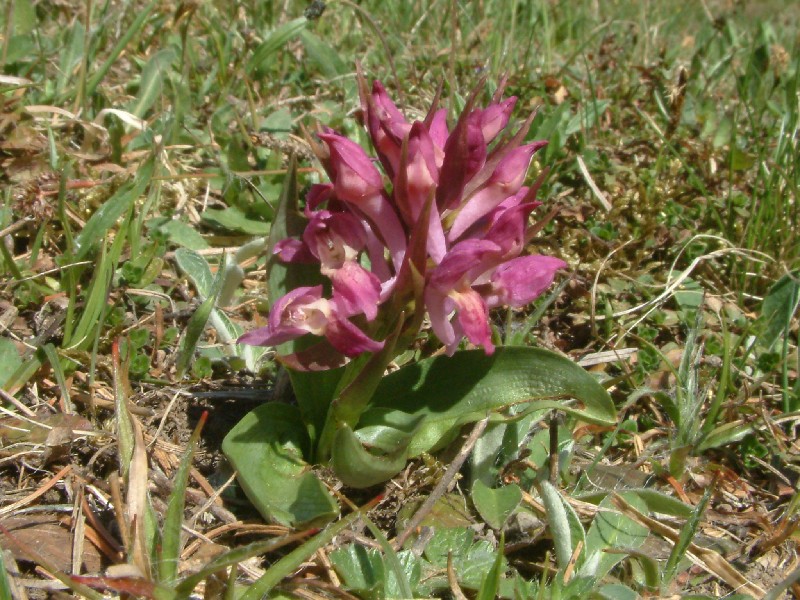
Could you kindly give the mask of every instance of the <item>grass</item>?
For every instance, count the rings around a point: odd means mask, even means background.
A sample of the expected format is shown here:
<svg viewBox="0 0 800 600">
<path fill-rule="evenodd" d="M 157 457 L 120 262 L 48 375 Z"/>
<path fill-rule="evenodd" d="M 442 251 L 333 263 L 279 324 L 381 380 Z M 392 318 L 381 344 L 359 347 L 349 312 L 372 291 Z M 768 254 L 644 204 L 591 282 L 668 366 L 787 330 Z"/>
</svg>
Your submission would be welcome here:
<svg viewBox="0 0 800 600">
<path fill-rule="evenodd" d="M 539 195 L 559 212 L 534 243 L 535 250 L 563 257 L 573 270 L 569 282 L 530 313 L 503 315 L 506 339 L 556 348 L 591 366 L 617 401 L 621 424 L 613 431 L 595 431 L 570 421 L 562 422 L 556 485 L 535 483 L 535 470 L 548 470 L 548 429 L 528 415 L 502 431 L 492 424 L 474 451 L 492 464 L 481 472 L 492 484 L 517 482 L 527 496 L 506 515 L 490 500 L 468 503 L 469 517 L 440 532 L 421 555 L 389 546 L 401 529 L 391 508 L 425 498 L 441 477 L 435 458 L 414 463 L 367 522 L 380 529 L 367 551 L 324 532 L 287 554 L 276 545 L 254 548 L 266 560 L 204 581 L 219 597 L 277 587 L 285 594 L 325 595 L 341 584 L 360 597 L 469 592 L 517 597 L 615 597 L 623 584 L 636 593 L 752 593 L 778 586 L 797 561 L 799 387 L 797 376 L 798 218 L 799 10 L 791 2 L 688 2 L 677 12 L 666 3 L 431 0 L 424 2 L 331 1 L 318 19 L 301 2 L 85 2 L 80 6 L 11 0 L 0 15 L 0 269 L 2 273 L 0 461 L 3 505 L 19 507 L 4 521 L 0 545 L 12 550 L 0 588 L 14 595 L 45 570 L 82 575 L 87 544 L 101 549 L 103 566 L 132 561 L 149 580 L 152 594 L 204 561 L 223 570 L 247 558 L 257 518 L 232 488 L 213 496 L 226 479 L 219 441 L 277 374 L 268 356 L 232 344 L 242 331 L 264 318 L 262 237 L 268 232 L 291 150 L 300 155 L 301 186 L 320 180 L 300 131 L 320 122 L 365 142 L 352 113 L 357 104 L 355 63 L 386 84 L 411 116 L 428 104 L 442 81 L 445 104 L 458 107 L 482 75 L 494 86 L 503 74 L 519 101 L 516 118 L 538 108 L 529 138 L 549 140 L 536 165 L 552 169 Z M 75 507 L 67 528 L 52 516 L 66 551 L 33 560 L 15 545 L 34 511 L 65 503 Z M 627 553 L 594 580 L 587 565 L 607 513 L 625 534 Z M 188 485 L 169 453 L 184 453 L 203 408 L 210 414 Z M 490 514 L 505 526 L 502 554 L 491 535 L 474 538 L 459 529 Z M 154 562 L 160 505 L 169 519 L 168 553 L 179 565 Z M 185 490 L 186 512 L 205 516 L 178 536 L 180 507 L 171 490 Z M 36 492 L 67 464 L 74 469 L 45 495 Z M 211 539 L 236 555 L 213 563 Z M 485 582 L 471 575 L 474 564 L 495 565 Z M 138 465 L 114 484 L 119 465 Z M 629 357 L 604 359 L 596 354 L 610 349 Z M 654 526 L 652 518 L 666 513 L 673 521 Z M 132 584 L 128 571 L 111 591 Z M 312 555 L 318 566 L 295 569 Z M 641 477 L 657 482 L 642 493 Z"/>
</svg>

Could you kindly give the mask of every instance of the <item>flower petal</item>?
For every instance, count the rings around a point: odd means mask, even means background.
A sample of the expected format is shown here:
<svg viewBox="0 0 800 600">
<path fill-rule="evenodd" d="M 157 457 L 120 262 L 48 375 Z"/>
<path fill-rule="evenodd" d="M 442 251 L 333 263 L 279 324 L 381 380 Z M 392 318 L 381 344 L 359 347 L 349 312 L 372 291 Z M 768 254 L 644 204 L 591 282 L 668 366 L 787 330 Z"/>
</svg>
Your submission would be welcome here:
<svg viewBox="0 0 800 600">
<path fill-rule="evenodd" d="M 333 212 L 326 210 L 320 210 L 312 213 L 308 224 L 303 234 L 303 239 L 310 251 L 321 263 L 323 272 L 328 270 L 340 268 L 345 261 L 355 260 L 359 252 L 366 246 L 366 233 L 362 224 L 354 215 L 344 212 Z"/>
<path fill-rule="evenodd" d="M 448 352 L 451 347 L 455 349 L 461 336 L 456 337 L 456 333 L 450 320 L 450 313 L 452 312 L 454 303 L 447 294 L 435 288 L 429 286 L 425 293 L 425 304 L 428 311 L 431 327 L 438 338 L 443 343 L 448 347 Z"/>
<path fill-rule="evenodd" d="M 412 127 L 408 140 L 408 160 L 404 176 L 408 201 L 412 219 L 416 221 L 433 187 L 439 183 L 439 170 L 436 163 L 434 143 L 430 135 L 421 122 L 416 122 Z"/>
<path fill-rule="evenodd" d="M 375 352 L 383 348 L 384 343 L 373 340 L 358 328 L 345 318 L 334 318 L 329 321 L 325 336 L 330 343 L 340 352 L 345 355 L 352 358 L 366 352 Z"/>
<path fill-rule="evenodd" d="M 507 305 L 517 307 L 526 305 L 542 294 L 553 282 L 556 272 L 560 269 L 566 268 L 567 264 L 562 260 L 554 257 L 538 255 L 531 255 L 513 259 L 504 263 L 497 268 L 491 278 L 492 294 L 489 299 L 489 306 Z"/>
<path fill-rule="evenodd" d="M 373 196 L 383 190 L 383 180 L 378 170 L 360 145 L 345 137 L 332 132 L 318 133 L 319 138 L 327 143 L 331 154 L 330 159 L 331 177 L 333 181 L 335 193 L 342 201 L 358 203 L 365 198 Z"/>
<path fill-rule="evenodd" d="M 271 309 L 268 319 L 268 325 L 246 333 L 238 339 L 238 343 L 260 346 L 276 346 L 310 333 L 320 334 L 326 325 L 331 310 L 327 305 L 327 301 L 322 298 L 322 285 L 313 287 L 301 287 L 293 290 L 277 300 Z"/>
<path fill-rule="evenodd" d="M 305 211 L 306 217 L 311 218 L 312 212 L 318 208 L 320 204 L 324 203 L 332 196 L 334 187 L 332 184 L 313 184 L 306 195 L 306 202 Z"/>
<path fill-rule="evenodd" d="M 353 261 L 346 261 L 342 266 L 334 271 L 331 275 L 334 293 L 339 311 L 342 316 L 349 316 L 364 313 L 368 321 L 374 320 L 377 315 L 378 307 L 381 291 L 381 282 L 376 276 Z"/>
<path fill-rule="evenodd" d="M 237 343 L 254 346 L 258 346 L 271 347 L 279 345 L 297 338 L 308 333 L 306 330 L 296 329 L 292 331 L 286 330 L 275 332 L 268 326 L 258 328 L 245 333 L 237 339 Z"/>
<path fill-rule="evenodd" d="M 493 266 L 492 262 L 500 255 L 501 250 L 499 246 L 493 242 L 488 240 L 469 239 L 458 243 L 445 255 L 440 263 L 433 271 L 430 276 L 429 285 L 439 289 L 445 293 L 462 285 L 469 285 L 478 276 Z"/>
<path fill-rule="evenodd" d="M 535 143 L 519 147 L 512 150 L 501 160 L 484 187 L 476 192 L 459 211 L 448 234 L 448 239 L 452 242 L 459 237 L 480 218 L 486 215 L 502 202 L 511 196 L 515 196 L 524 181 L 533 154 L 540 146 Z"/>
<path fill-rule="evenodd" d="M 499 210 L 499 214 L 493 216 L 491 225 L 483 238 L 498 244 L 505 259 L 516 257 L 524 250 L 525 240 L 525 233 L 529 215 L 539 203 L 531 202 Z"/>
<path fill-rule="evenodd" d="M 490 105 L 485 109 L 480 112 L 480 126 L 485 140 L 487 144 L 493 140 L 507 125 L 511 114 L 518 99 L 512 96 L 502 102 Z"/>
<path fill-rule="evenodd" d="M 372 89 L 372 93 L 368 95 L 362 93 L 362 109 L 365 115 L 366 125 L 384 168 L 392 179 L 396 174 L 400 160 L 402 141 L 408 133 L 411 126 L 390 98 L 384 87 L 379 81 L 374 81 Z"/>
<path fill-rule="evenodd" d="M 493 354 L 494 346 L 491 340 L 491 328 L 489 324 L 489 318 L 487 304 L 479 293 L 471 288 L 462 292 L 451 292 L 450 297 L 455 301 L 457 319 L 468 340 L 477 346 L 482 346 L 488 354 Z"/>
<path fill-rule="evenodd" d="M 465 186 L 470 179 L 482 168 L 486 160 L 487 148 L 478 118 L 473 118 L 469 115 L 462 115 L 456 126 L 449 136 L 444 148 L 444 158 L 441 166 L 439 184 L 437 188 L 437 204 L 441 210 L 452 208 L 458 205 Z"/>
<path fill-rule="evenodd" d="M 429 127 L 429 133 L 436 147 L 437 148 L 442 151 L 441 158 L 443 158 L 443 151 L 448 138 L 449 132 L 447 126 L 447 109 L 442 108 L 436 111 Z M 437 166 L 441 166 L 441 162 L 439 162 Z"/>
<path fill-rule="evenodd" d="M 276 243 L 273 249 L 273 254 L 277 255 L 281 261 L 289 263 L 300 263 L 311 264 L 319 262 L 317 258 L 313 255 L 306 244 L 300 240 L 291 238 L 287 238 Z"/>
</svg>

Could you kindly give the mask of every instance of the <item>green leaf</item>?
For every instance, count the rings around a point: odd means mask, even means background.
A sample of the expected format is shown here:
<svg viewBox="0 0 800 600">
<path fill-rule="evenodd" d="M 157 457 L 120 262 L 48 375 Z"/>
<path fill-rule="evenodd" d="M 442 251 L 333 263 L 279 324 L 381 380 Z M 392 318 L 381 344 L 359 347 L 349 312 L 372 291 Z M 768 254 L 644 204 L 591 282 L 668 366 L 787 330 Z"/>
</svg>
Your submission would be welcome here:
<svg viewBox="0 0 800 600">
<path fill-rule="evenodd" d="M 162 529 L 160 549 L 160 555 L 158 559 L 159 579 L 161 583 L 172 584 L 176 583 L 181 547 L 181 536 L 184 516 L 185 498 L 185 493 L 189 477 L 189 472 L 202 429 L 206 419 L 206 414 L 204 414 L 191 436 L 177 472 L 175 473 L 173 490 L 170 495 Z"/>
<path fill-rule="evenodd" d="M 108 296 L 112 282 L 112 278 L 127 238 L 128 227 L 123 227 L 119 233 L 115 236 L 110 249 L 106 253 L 106 243 L 104 242 L 101 254 L 95 266 L 93 277 L 86 295 L 85 304 L 79 320 L 73 330 L 71 326 L 74 321 L 68 321 L 65 326 L 64 342 L 63 347 L 83 349 L 93 340 L 98 340 L 101 328 L 108 309 Z M 70 297 L 71 303 L 76 297 Z"/>
<path fill-rule="evenodd" d="M 641 574 L 645 585 L 652 590 L 656 590 L 660 586 L 661 580 L 661 566 L 658 560 L 654 558 L 648 553 L 637 550 L 630 550 L 628 554 L 638 565 L 641 570 Z"/>
<path fill-rule="evenodd" d="M 382 455 L 376 455 L 371 453 L 365 448 L 349 426 L 345 425 L 337 429 L 334 436 L 331 461 L 332 466 L 337 475 L 345 485 L 356 488 L 363 488 L 370 487 L 387 480 L 401 471 L 405 466 L 407 458 L 407 449 L 410 436 L 396 451 Z"/>
<path fill-rule="evenodd" d="M 487 565 L 494 563 L 498 555 L 497 550 L 487 541 L 483 540 L 474 542 L 475 532 L 465 527 L 445 528 L 435 528 L 435 533 L 425 548 L 424 554 L 433 566 L 443 570 L 447 568 L 448 555 L 452 555 L 453 566 L 458 578 L 459 583 L 464 587 L 473 590 L 479 590 L 485 578 Z M 505 571 L 507 564 L 505 559 L 501 554 L 502 563 L 501 572 Z"/>
<path fill-rule="evenodd" d="M 339 368 L 324 371 L 312 372 L 289 371 L 292 387 L 304 422 L 309 430 L 309 434 L 315 447 L 324 424 L 334 393 L 345 369 Z"/>
<path fill-rule="evenodd" d="M 275 133 L 288 133 L 292 131 L 293 127 L 293 117 L 291 111 L 287 108 L 284 107 L 268 115 L 261 124 L 260 130 Z"/>
<path fill-rule="evenodd" d="M 668 586 L 677 574 L 677 570 L 680 562 L 685 556 L 688 549 L 700 525 L 702 516 L 708 505 L 714 490 L 713 486 L 709 486 L 686 523 L 682 528 L 678 541 L 674 545 L 669 556 L 663 572 L 662 587 Z"/>
<path fill-rule="evenodd" d="M 756 157 L 752 154 L 746 152 L 735 146 L 731 148 L 730 155 L 730 166 L 733 171 L 746 171 L 753 167 L 756 162 Z"/>
<path fill-rule="evenodd" d="M 238 472 L 238 481 L 252 503 L 265 519 L 290 526 L 328 521 L 338 515 L 338 506 L 323 485 L 310 469 L 304 458 L 309 451 L 310 439 L 302 423 L 299 410 L 294 406 L 273 402 L 262 405 L 249 413 L 227 434 L 221 448 Z"/>
<path fill-rule="evenodd" d="M 772 349 L 782 336 L 788 333 L 791 319 L 800 304 L 800 271 L 795 271 L 784 276 L 770 288 L 762 303 L 761 314 L 766 326 L 758 339 L 765 348 Z"/>
<path fill-rule="evenodd" d="M 12 0 L 13 7 L 14 33 L 17 35 L 25 35 L 30 33 L 36 29 L 37 25 L 36 13 L 33 3 L 29 0 Z"/>
<path fill-rule="evenodd" d="M 332 451 L 331 445 L 336 437 L 337 430 L 342 427 L 353 428 L 365 410 L 382 380 L 386 369 L 394 354 L 395 346 L 400 333 L 403 319 L 398 319 L 397 327 L 384 341 L 384 347 L 376 353 L 364 353 L 347 365 L 339 382 L 322 431 L 317 451 L 321 460 L 327 460 Z M 405 443 L 402 450 L 404 454 L 408 443 Z"/>
<path fill-rule="evenodd" d="M 189 278 L 197 290 L 203 303 L 192 318 L 198 329 L 191 328 L 192 336 L 196 334 L 198 339 L 206 323 L 210 322 L 218 334 L 221 342 L 230 343 L 238 339 L 243 333 L 242 327 L 232 321 L 225 312 L 215 307 L 220 303 L 224 291 L 231 297 L 240 279 L 241 269 L 231 257 L 225 257 L 224 266 L 220 267 L 215 280 L 208 262 L 204 257 L 194 251 L 184 248 L 180 248 L 175 251 L 175 259 L 179 267 Z M 244 358 L 246 366 L 252 372 L 256 371 L 259 357 L 267 350 L 260 347 L 230 344 L 228 351 Z M 187 326 L 187 337 L 190 330 Z"/>
<path fill-rule="evenodd" d="M 518 347 L 502 347 L 489 357 L 481 350 L 459 352 L 451 357 L 443 356 L 427 359 L 405 367 L 383 378 L 374 395 L 373 403 L 362 416 L 361 422 L 369 422 L 373 410 L 395 410 L 424 418 L 408 449 L 410 458 L 434 449 L 450 439 L 461 425 L 481 419 L 490 411 L 497 411 L 521 403 L 529 403 L 529 409 L 560 409 L 588 422 L 610 425 L 616 421 L 616 410 L 608 393 L 590 374 L 568 359 L 543 349 Z M 571 398 L 578 400 L 583 406 L 567 402 Z"/>
<path fill-rule="evenodd" d="M 476 509 L 489 526 L 495 529 L 501 529 L 507 520 L 518 506 L 522 498 L 522 492 L 518 485 L 512 484 L 493 489 L 485 485 L 482 481 L 477 480 L 472 488 L 471 496 Z"/>
<path fill-rule="evenodd" d="M 362 509 L 355 511 L 334 524 L 330 525 L 322 532 L 314 538 L 308 541 L 282 558 L 270 567 L 264 575 L 251 585 L 239 600 L 259 600 L 266 597 L 268 593 L 286 577 L 292 573 L 304 562 L 320 549 L 328 544 L 340 533 L 361 517 L 362 512 L 374 506 L 373 503 Z"/>
<path fill-rule="evenodd" d="M 199 250 L 207 249 L 209 245 L 200 233 L 192 226 L 180 220 L 160 218 L 154 219 L 147 226 L 152 226 L 172 243 L 187 249 L 198 251 Z"/>
<path fill-rule="evenodd" d="M 405 562 L 401 561 L 400 557 L 381 530 L 365 514 L 362 519 L 373 536 L 379 544 L 384 554 L 382 559 L 389 565 L 385 570 L 387 574 L 384 584 L 386 597 L 412 598 L 413 594 L 408 576 L 410 570 L 412 575 L 415 570 L 415 563 L 413 554 L 409 552 L 405 553 L 407 557 Z"/>
<path fill-rule="evenodd" d="M 550 528 L 558 566 L 561 570 L 565 569 L 570 561 L 573 551 L 572 530 L 569 518 L 567 514 L 567 507 L 557 489 L 548 481 L 541 481 L 539 488 L 540 494 L 546 513 L 548 524 Z"/>
<path fill-rule="evenodd" d="M 343 548 L 340 548 L 329 553 L 329 557 L 337 573 L 341 578 L 346 590 L 357 593 L 359 597 L 366 599 L 383 599 L 383 586 L 385 579 L 385 571 L 382 558 L 376 550 L 368 549 L 360 544 L 350 544 Z"/>
<path fill-rule="evenodd" d="M 501 535 L 499 547 L 494 561 L 491 568 L 487 573 L 481 584 L 475 600 L 495 600 L 499 589 L 500 583 L 504 569 L 503 555 L 504 551 L 504 536 Z"/>
<path fill-rule="evenodd" d="M 688 518 L 691 514 L 694 507 L 683 502 L 673 497 L 652 489 L 633 489 L 629 491 L 634 494 L 644 502 L 650 512 L 656 512 L 675 517 L 684 518 Z"/>
<path fill-rule="evenodd" d="M 637 592 L 630 588 L 621 584 L 607 584 L 600 587 L 597 592 L 598 597 L 604 600 L 636 600 L 640 597 Z"/>
<path fill-rule="evenodd" d="M 334 48 L 329 45 L 308 30 L 301 30 L 300 37 L 304 45 L 306 53 L 309 59 L 314 62 L 325 77 L 330 80 L 346 74 L 352 69 L 344 62 Z"/>
<path fill-rule="evenodd" d="M 195 288 L 196 288 L 201 299 L 207 299 L 211 293 L 214 278 L 209 265 L 205 258 L 199 254 L 191 250 L 180 248 L 175 251 L 175 260 L 179 267 L 190 279 Z"/>
<path fill-rule="evenodd" d="M 0 339 L 0 389 L 6 384 L 15 372 L 22 364 L 22 360 L 13 341 L 4 337 Z"/>
<path fill-rule="evenodd" d="M 305 28 L 308 20 L 304 17 L 300 17 L 284 24 L 278 27 L 267 35 L 264 40 L 255 50 L 247 65 L 247 72 L 252 73 L 262 69 L 267 61 L 275 53 L 286 45 L 290 40 L 296 36 Z"/>
<path fill-rule="evenodd" d="M 343 581 L 345 589 L 357 593 L 360 598 L 377 600 L 385 598 L 413 598 L 413 594 L 411 582 L 418 583 L 421 573 L 420 560 L 409 551 L 402 551 L 396 554 L 390 546 L 383 557 L 376 549 L 368 549 L 360 544 L 349 544 L 330 552 L 329 557 L 336 571 Z M 392 569 L 386 562 L 392 562 L 392 555 L 396 564 Z M 377 528 L 373 525 L 370 529 Z"/>
<path fill-rule="evenodd" d="M 421 417 L 415 417 L 396 411 L 375 409 L 369 413 L 372 420 L 367 423 L 362 421 L 361 426 L 356 433 L 358 438 L 365 446 L 378 449 L 385 453 L 390 453 L 396 451 L 401 447 L 406 447 L 421 421 Z"/>
<path fill-rule="evenodd" d="M 527 411 L 523 410 L 520 418 L 505 422 L 495 422 L 489 423 L 486 430 L 476 443 L 470 458 L 469 476 L 471 482 L 479 480 L 490 487 L 496 483 L 500 470 L 506 466 L 510 460 L 517 457 L 523 440 L 527 437 L 533 423 L 543 416 L 545 411 Z M 567 431 L 563 430 L 565 436 L 570 435 Z"/>
<path fill-rule="evenodd" d="M 615 565 L 624 558 L 624 554 L 604 552 L 608 549 L 635 549 L 642 545 L 649 535 L 649 529 L 616 510 L 611 497 L 607 497 L 599 504 L 599 509 L 586 535 L 586 561 L 578 574 L 592 576 L 599 580 L 605 577 Z M 631 504 L 643 513 L 647 514 L 647 506 L 637 495 L 630 492 L 620 494 Z"/>
<path fill-rule="evenodd" d="M 127 183 L 120 187 L 89 219 L 80 233 L 75 239 L 75 260 L 82 260 L 93 246 L 104 239 L 106 233 L 122 215 L 126 213 L 137 199 L 142 195 L 149 184 L 153 173 L 154 161 L 151 157 L 138 169 L 133 181 Z"/>
<path fill-rule="evenodd" d="M 700 454 L 709 449 L 725 446 L 741 440 L 754 431 L 754 422 L 740 419 L 735 421 L 726 423 L 711 430 L 695 448 L 695 454 Z"/>
<path fill-rule="evenodd" d="M 292 158 L 290 162 L 282 190 L 277 210 L 269 232 L 267 269 L 268 298 L 271 304 L 289 292 L 299 287 L 323 284 L 323 279 L 318 266 L 284 262 L 272 251 L 277 243 L 291 237 L 300 239 L 304 233 L 307 221 L 298 208 L 297 171 L 296 159 Z M 280 353 L 285 354 L 295 351 L 298 347 L 298 342 L 290 342 L 280 347 Z"/>
<path fill-rule="evenodd" d="M 253 219 L 247 216 L 238 207 L 230 207 L 223 209 L 207 209 L 201 214 L 201 218 L 205 221 L 229 231 L 241 232 L 246 234 L 263 236 L 268 234 L 270 230 L 270 224 L 262 221 Z"/>
<path fill-rule="evenodd" d="M 179 378 L 185 373 L 193 357 L 197 345 L 211 315 L 222 285 L 223 275 L 221 268 L 209 289 L 209 294 L 191 316 L 179 346 L 178 356 L 176 362 L 177 373 Z"/>
<path fill-rule="evenodd" d="M 75 86 L 75 68 L 83 61 L 84 52 L 85 30 L 81 21 L 75 21 L 68 30 L 67 38 L 59 54 L 59 66 L 58 75 L 56 79 L 56 94 L 60 96 L 61 92 L 70 86 Z"/>
<path fill-rule="evenodd" d="M 629 492 L 635 495 L 645 503 L 647 511 L 681 518 L 688 518 L 692 513 L 694 507 L 684 503 L 674 497 L 650 488 L 626 488 L 625 493 Z M 577 499 L 583 501 L 598 504 L 604 500 L 609 494 L 609 489 L 577 495 Z M 617 487 L 614 489 L 618 490 L 621 488 Z"/>
<path fill-rule="evenodd" d="M 5 564 L 0 565 L 0 598 L 4 600 L 13 598 L 10 583 L 8 578 L 9 574 L 7 569 L 5 568 Z M 3 548 L 0 545 L 0 559 L 5 563 L 4 559 L 5 555 Z"/>
<path fill-rule="evenodd" d="M 142 71 L 138 96 L 128 111 L 136 116 L 142 118 L 164 91 L 164 83 L 168 72 L 177 56 L 176 49 L 169 47 L 160 50 L 152 55 Z"/>
<path fill-rule="evenodd" d="M 468 550 L 474 542 L 475 535 L 474 531 L 465 527 L 455 527 L 451 528 L 440 528 L 436 529 L 434 535 L 425 547 L 424 552 L 426 558 L 436 566 L 446 568 L 447 564 L 448 554 L 452 553 L 454 561 L 460 560 L 466 557 Z"/>
</svg>

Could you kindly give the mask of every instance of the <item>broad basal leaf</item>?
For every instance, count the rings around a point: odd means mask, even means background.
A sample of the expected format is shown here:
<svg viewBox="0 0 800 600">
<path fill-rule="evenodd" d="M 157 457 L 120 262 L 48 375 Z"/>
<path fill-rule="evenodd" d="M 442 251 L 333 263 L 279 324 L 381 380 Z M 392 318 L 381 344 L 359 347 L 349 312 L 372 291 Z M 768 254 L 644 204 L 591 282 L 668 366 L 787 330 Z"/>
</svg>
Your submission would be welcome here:
<svg viewBox="0 0 800 600">
<path fill-rule="evenodd" d="M 250 412 L 230 431 L 223 441 L 222 449 L 238 473 L 238 481 L 250 500 L 265 519 L 289 526 L 295 526 L 330 520 L 339 513 L 338 506 L 303 458 L 309 452 L 310 441 L 297 407 L 271 401 Z"/>
<path fill-rule="evenodd" d="M 518 506 L 522 498 L 521 488 L 515 484 L 506 485 L 499 488 L 490 488 L 478 479 L 472 487 L 472 499 L 476 509 L 489 526 L 495 529 L 501 529 L 507 520 Z"/>
<path fill-rule="evenodd" d="M 407 366 L 385 377 L 376 390 L 371 406 L 362 416 L 360 423 L 371 422 L 375 410 L 388 411 L 397 410 L 411 417 L 424 417 L 409 447 L 411 457 L 436 448 L 447 442 L 461 425 L 481 419 L 488 413 L 522 403 L 529 403 L 531 408 L 557 408 L 587 422 L 610 425 L 616 421 L 616 411 L 610 396 L 595 379 L 575 363 L 564 357 L 543 349 L 519 347 L 503 347 L 489 357 L 481 350 L 458 352 L 453 357 L 440 356 Z"/>
<path fill-rule="evenodd" d="M 607 497 L 599 505 L 600 509 L 597 513 L 586 535 L 586 562 L 579 574 L 590 575 L 601 579 L 618 563 L 624 558 L 626 554 L 605 552 L 609 549 L 635 549 L 642 545 L 650 533 L 648 528 L 616 510 L 611 498 Z M 641 511 L 647 514 L 647 505 L 635 494 L 626 491 L 623 496 Z"/>
</svg>

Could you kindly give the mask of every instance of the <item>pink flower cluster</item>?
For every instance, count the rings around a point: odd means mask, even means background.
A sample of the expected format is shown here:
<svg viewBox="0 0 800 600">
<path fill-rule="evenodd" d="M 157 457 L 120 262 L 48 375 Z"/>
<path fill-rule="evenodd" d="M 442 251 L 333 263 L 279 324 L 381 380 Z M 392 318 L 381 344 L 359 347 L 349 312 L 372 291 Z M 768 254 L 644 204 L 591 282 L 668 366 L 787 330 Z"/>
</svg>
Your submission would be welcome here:
<svg viewBox="0 0 800 600">
<path fill-rule="evenodd" d="M 383 307 L 388 312 L 392 295 L 407 292 L 409 278 L 400 276 L 411 258 L 414 235 L 424 240 L 424 259 L 415 269 L 424 279 L 421 297 L 433 330 L 451 355 L 464 337 L 490 354 L 494 351 L 488 311 L 497 306 L 523 307 L 544 292 L 565 263 L 554 257 L 521 254 L 533 233 L 528 216 L 539 203 L 534 199 L 541 180 L 530 187 L 522 186 L 532 157 L 546 142 L 521 143 L 530 126 L 531 118 L 514 134 L 503 135 L 517 98 L 500 99 L 501 88 L 486 109 L 475 108 L 476 90 L 452 129 L 448 128 L 447 112 L 435 103 L 424 120 L 409 123 L 377 80 L 370 89 L 361 78 L 362 116 L 379 160 L 373 160 L 359 145 L 328 128 L 319 134 L 318 154 L 332 182 L 314 185 L 307 194 L 305 212 L 308 222 L 301 239 L 285 239 L 273 249 L 282 261 L 315 263 L 330 282 L 330 293 L 321 285 L 296 289 L 273 303 L 267 326 L 244 334 L 239 342 L 272 347 L 304 335 L 324 336 L 335 350 L 348 357 L 381 349 L 383 342 L 372 338 L 363 330 L 374 331 Z"/>
</svg>

